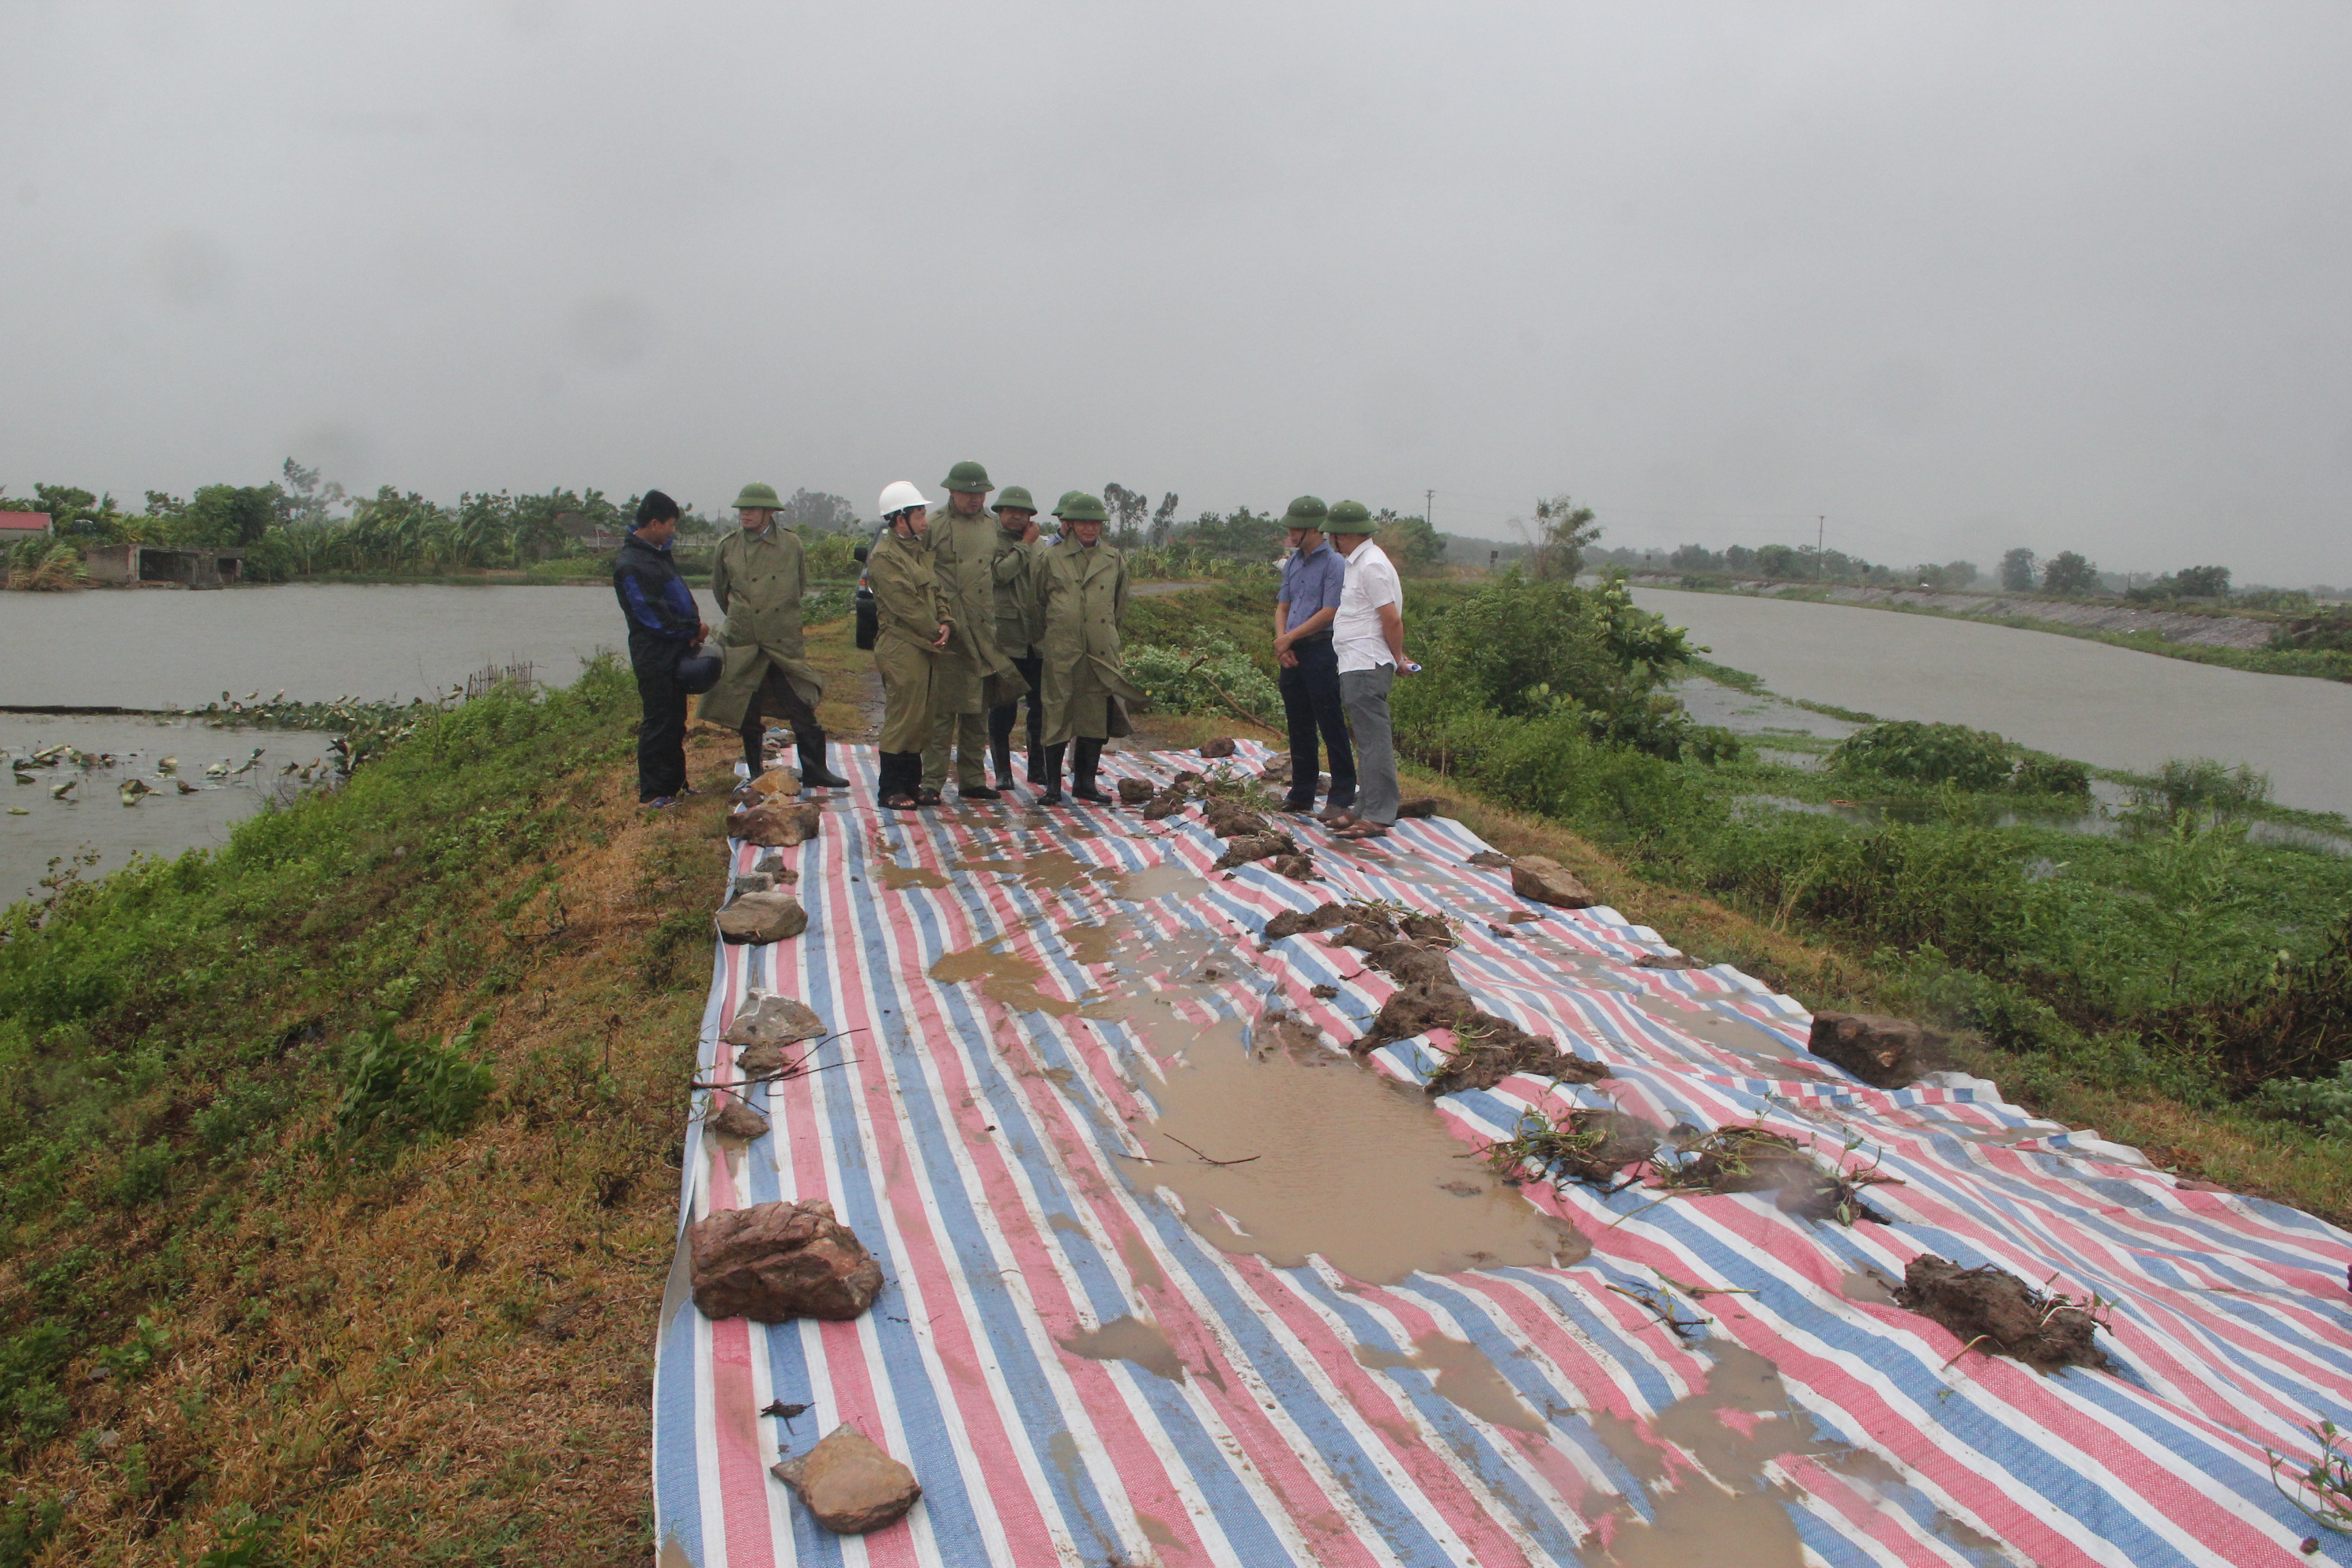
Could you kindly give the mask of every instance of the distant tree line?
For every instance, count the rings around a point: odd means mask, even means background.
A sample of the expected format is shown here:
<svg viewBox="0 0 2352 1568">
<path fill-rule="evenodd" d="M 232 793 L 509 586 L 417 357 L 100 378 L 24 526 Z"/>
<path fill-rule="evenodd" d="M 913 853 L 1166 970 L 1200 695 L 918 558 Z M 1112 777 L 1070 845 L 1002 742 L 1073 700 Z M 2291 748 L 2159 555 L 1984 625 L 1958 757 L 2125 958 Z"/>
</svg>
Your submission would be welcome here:
<svg viewBox="0 0 2352 1568">
<path fill-rule="evenodd" d="M 1923 587 L 1935 591 L 1959 591 L 1976 584 L 1981 574 L 1975 563 L 1961 561 L 1900 566 L 1879 564 L 1835 549 L 1818 549 L 1812 545 L 1765 544 L 1755 548 L 1734 544 L 1719 552 L 1689 543 L 1665 553 L 1622 549 L 1597 551 L 1592 557 L 1594 563 L 1632 572 L 1670 570 L 1686 576 L 1739 578 L 1885 587 Z"/>
</svg>

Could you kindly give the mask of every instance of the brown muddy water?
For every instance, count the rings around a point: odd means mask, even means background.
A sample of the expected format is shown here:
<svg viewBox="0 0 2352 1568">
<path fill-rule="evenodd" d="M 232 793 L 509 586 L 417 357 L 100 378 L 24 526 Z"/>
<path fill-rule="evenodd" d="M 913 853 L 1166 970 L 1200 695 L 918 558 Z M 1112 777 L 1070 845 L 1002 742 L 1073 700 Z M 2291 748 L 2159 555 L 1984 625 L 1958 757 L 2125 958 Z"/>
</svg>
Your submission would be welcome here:
<svg viewBox="0 0 2352 1568">
<path fill-rule="evenodd" d="M 1420 1089 L 1391 1081 L 1293 1029 L 1267 1030 L 1270 1048 L 1250 1053 L 1231 1022 L 1203 1028 L 1144 1003 L 1128 1009 L 1128 1021 L 1149 1037 L 1167 1077 L 1147 1087 L 1160 1112 L 1136 1131 L 1150 1164 L 1136 1163 L 1130 1177 L 1140 1186 L 1164 1186 L 1181 1197 L 1191 1227 L 1223 1251 L 1260 1255 L 1277 1267 L 1297 1267 L 1317 1254 L 1342 1274 L 1369 1284 L 1396 1283 L 1417 1270 L 1434 1274 L 1507 1266 L 1548 1267 L 1575 1261 L 1590 1249 L 1582 1237 L 1501 1184 L 1444 1125 Z"/>
</svg>

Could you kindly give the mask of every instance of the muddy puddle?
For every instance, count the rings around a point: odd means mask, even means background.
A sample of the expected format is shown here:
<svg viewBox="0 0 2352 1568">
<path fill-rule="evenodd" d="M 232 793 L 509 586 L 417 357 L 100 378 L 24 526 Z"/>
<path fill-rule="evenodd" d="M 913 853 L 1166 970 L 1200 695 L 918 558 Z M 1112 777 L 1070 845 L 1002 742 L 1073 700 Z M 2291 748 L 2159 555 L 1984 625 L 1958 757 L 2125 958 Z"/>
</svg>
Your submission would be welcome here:
<svg viewBox="0 0 2352 1568">
<path fill-rule="evenodd" d="M 929 978 L 944 984 L 977 984 L 984 996 L 1017 1012 L 1045 1011 L 1059 1017 L 1077 1014 L 1085 1003 L 1045 994 L 1036 985 L 1045 974 L 1043 964 L 1020 957 L 1001 942 L 948 953 L 935 962 L 927 972 Z"/>
<path fill-rule="evenodd" d="M 1360 1344 L 1353 1349 L 1358 1364 L 1372 1370 L 1417 1369 L 1432 1373 L 1434 1392 L 1453 1404 L 1491 1424 L 1533 1434 L 1544 1430 L 1544 1423 L 1523 1404 L 1483 1351 L 1465 1342 L 1434 1333 L 1416 1337 L 1411 1355 Z"/>
<path fill-rule="evenodd" d="M 1629 999 L 1626 1005 L 1707 1046 L 1807 1070 L 1818 1068 L 1816 1060 L 1766 1026 L 1699 1005 L 1679 1003 L 1648 994 Z"/>
<path fill-rule="evenodd" d="M 1055 1341 L 1066 1352 L 1095 1361 L 1124 1360 L 1178 1384 L 1186 1381 L 1185 1367 L 1173 1347 L 1158 1328 L 1129 1314 L 1111 1321 L 1096 1329 Z"/>
<path fill-rule="evenodd" d="M 1202 877 L 1179 864 L 1164 862 L 1121 873 L 1112 883 L 1113 896 L 1129 902 L 1144 902 L 1169 897 L 1194 898 L 1206 892 L 1208 884 Z"/>
<path fill-rule="evenodd" d="M 903 890 L 909 889 L 944 889 L 950 885 L 950 879 L 941 872 L 923 868 L 904 867 L 892 863 L 876 868 L 877 880 L 887 889 Z"/>
<path fill-rule="evenodd" d="M 1117 869 L 1084 862 L 1066 851 L 1054 849 L 1023 854 L 1016 850 L 1007 856 L 965 860 L 960 864 L 960 869 L 1018 877 L 1023 887 L 1036 890 L 1064 890 L 1112 880 L 1118 875 Z"/>
<path fill-rule="evenodd" d="M 1291 1031 L 1284 1046 L 1251 1058 L 1234 1022 L 1202 1027 L 1145 1003 L 1126 1010 L 1164 1065 L 1165 1081 L 1147 1086 L 1160 1114 L 1135 1130 L 1151 1163 L 1130 1165 L 1130 1179 L 1145 1188 L 1162 1184 L 1180 1195 L 1194 1231 L 1224 1251 L 1256 1254 L 1279 1267 L 1296 1267 L 1318 1254 L 1341 1273 L 1368 1283 L 1394 1283 L 1417 1271 L 1439 1274 L 1476 1268 L 1565 1265 L 1584 1256 L 1590 1246 L 1573 1229 L 1536 1211 L 1516 1190 L 1501 1185 L 1447 1129 L 1419 1090 L 1391 1081 Z"/>
<path fill-rule="evenodd" d="M 1791 1406 L 1771 1362 L 1734 1343 L 1710 1344 L 1715 1359 L 1703 1391 L 1670 1405 L 1651 1425 L 1652 1434 L 1693 1456 L 1707 1473 L 1699 1476 L 1683 1468 L 1671 1485 L 1661 1479 L 1665 1468 L 1654 1450 L 1636 1457 L 1624 1448 L 1639 1442 L 1625 1423 L 1595 1423 L 1606 1440 L 1648 1483 L 1654 1519 L 1646 1521 L 1621 1514 L 1602 1562 L 1622 1568 L 1801 1568 L 1806 1555 L 1781 1497 L 1764 1477 L 1767 1464 L 1784 1456 L 1844 1450 L 1821 1441 L 1809 1418 Z"/>
</svg>

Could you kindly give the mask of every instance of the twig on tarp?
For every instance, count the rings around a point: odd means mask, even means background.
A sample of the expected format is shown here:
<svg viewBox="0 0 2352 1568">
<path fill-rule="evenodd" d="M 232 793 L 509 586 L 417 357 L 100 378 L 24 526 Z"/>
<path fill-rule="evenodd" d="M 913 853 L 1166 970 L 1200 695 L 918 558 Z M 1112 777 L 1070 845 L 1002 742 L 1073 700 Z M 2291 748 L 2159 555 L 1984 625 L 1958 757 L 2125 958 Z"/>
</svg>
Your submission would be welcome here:
<svg viewBox="0 0 2352 1568">
<path fill-rule="evenodd" d="M 1172 1135 L 1162 1133 L 1172 1142 L 1186 1149 L 1204 1163 L 1215 1166 L 1226 1166 L 1247 1163 L 1259 1159 L 1260 1155 L 1254 1155 L 1230 1160 L 1220 1160 L 1210 1157 L 1188 1142 Z"/>
</svg>

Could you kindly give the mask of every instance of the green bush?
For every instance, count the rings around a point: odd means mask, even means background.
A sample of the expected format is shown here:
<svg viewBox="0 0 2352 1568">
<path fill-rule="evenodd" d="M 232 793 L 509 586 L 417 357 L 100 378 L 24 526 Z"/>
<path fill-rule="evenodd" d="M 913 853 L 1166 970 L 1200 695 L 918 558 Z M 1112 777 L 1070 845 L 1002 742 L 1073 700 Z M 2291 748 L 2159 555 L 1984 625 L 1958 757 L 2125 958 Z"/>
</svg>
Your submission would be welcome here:
<svg viewBox="0 0 2352 1568">
<path fill-rule="evenodd" d="M 1229 640 L 1214 637 L 1194 647 L 1132 646 L 1123 650 L 1127 676 L 1147 695 L 1154 708 L 1170 712 L 1231 715 L 1235 708 L 1274 724 L 1281 721 L 1283 708 L 1278 686 Z"/>
<path fill-rule="evenodd" d="M 2008 786 L 2016 793 L 2053 795 L 2083 796 L 2089 795 L 2089 772 L 2084 765 L 2070 760 L 2041 754 L 2029 754 L 2020 757 Z"/>
<path fill-rule="evenodd" d="M 2352 1139 L 2352 1059 L 2340 1063 L 2334 1077 L 2316 1079 L 2301 1079 L 2274 1080 L 2261 1086 L 2251 1099 L 2256 1108 L 2281 1118 L 2304 1123 L 2332 1138 Z"/>
<path fill-rule="evenodd" d="M 495 1081 L 492 1070 L 472 1055 L 488 1020 L 478 1017 L 441 1046 L 403 1037 L 397 1031 L 397 1014 L 379 1013 L 373 1029 L 362 1036 L 342 1068 L 344 1090 L 336 1110 L 337 1131 L 347 1143 L 373 1135 L 394 1144 L 428 1135 L 452 1136 L 469 1126 L 485 1105 Z"/>
<path fill-rule="evenodd" d="M 1902 783 L 1952 785 L 1973 793 L 2000 788 L 2011 779 L 2015 749 L 2000 736 L 1955 724 L 1897 721 L 1871 725 L 1843 739 L 1829 754 L 1831 771 L 1850 776 L 1874 776 Z"/>
<path fill-rule="evenodd" d="M 2134 809 L 2167 823 L 2185 812 L 2231 817 L 2269 801 L 2272 788 L 2267 775 L 2242 763 L 2233 768 L 2210 758 L 2169 759 L 2160 766 L 2150 785 L 2134 790 Z"/>
</svg>

